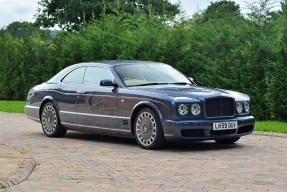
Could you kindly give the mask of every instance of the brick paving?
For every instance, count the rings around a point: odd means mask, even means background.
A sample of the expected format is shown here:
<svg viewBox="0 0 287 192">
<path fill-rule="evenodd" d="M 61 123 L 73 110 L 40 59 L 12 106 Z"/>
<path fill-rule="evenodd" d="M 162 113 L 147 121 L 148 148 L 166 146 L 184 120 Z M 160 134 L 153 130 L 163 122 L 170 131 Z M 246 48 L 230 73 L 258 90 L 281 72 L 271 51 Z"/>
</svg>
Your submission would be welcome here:
<svg viewBox="0 0 287 192">
<path fill-rule="evenodd" d="M 30 152 L 36 160 L 37 165 L 33 173 L 24 182 L 1 191 L 21 191 L 25 192 L 35 191 L 39 192 L 44 191 L 117 191 L 133 192 L 138 191 L 184 191 L 215 192 L 220 191 L 229 192 L 252 192 L 287 191 L 287 138 L 281 137 L 252 135 L 242 138 L 237 144 L 230 146 L 219 145 L 214 142 L 203 142 L 171 144 L 164 150 L 152 151 L 140 149 L 133 139 L 118 138 L 85 133 L 69 132 L 62 138 L 49 138 L 44 135 L 39 124 L 27 119 L 23 114 L 14 114 L 0 113 L 0 141 L 11 146 L 18 147 Z"/>
<path fill-rule="evenodd" d="M 6 188 L 10 186 L 17 185 L 27 179 L 28 177 L 33 171 L 36 165 L 35 159 L 33 157 L 29 152 L 21 148 L 16 149 L 16 148 L 9 146 L 1 144 L 0 145 L 0 182 L 1 188 Z"/>
<path fill-rule="evenodd" d="M 21 153 L 14 148 L 6 145 L 0 144 L 0 182 L 8 176 L 17 171 L 18 167 L 19 167 L 23 160 L 23 157 Z"/>
</svg>

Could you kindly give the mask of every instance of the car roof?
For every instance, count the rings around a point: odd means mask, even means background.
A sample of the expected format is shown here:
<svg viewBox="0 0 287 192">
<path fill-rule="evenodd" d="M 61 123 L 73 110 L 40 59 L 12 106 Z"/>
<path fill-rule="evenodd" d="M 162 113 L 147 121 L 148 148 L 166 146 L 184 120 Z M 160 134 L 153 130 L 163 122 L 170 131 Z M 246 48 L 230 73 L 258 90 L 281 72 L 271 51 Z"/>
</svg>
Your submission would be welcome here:
<svg viewBox="0 0 287 192">
<path fill-rule="evenodd" d="M 75 64 L 76 65 L 85 66 L 83 65 L 88 66 L 106 65 L 113 65 L 130 64 L 162 64 L 162 63 L 150 61 L 145 61 L 129 60 L 104 60 L 102 61 L 96 61 L 86 62 Z"/>
</svg>

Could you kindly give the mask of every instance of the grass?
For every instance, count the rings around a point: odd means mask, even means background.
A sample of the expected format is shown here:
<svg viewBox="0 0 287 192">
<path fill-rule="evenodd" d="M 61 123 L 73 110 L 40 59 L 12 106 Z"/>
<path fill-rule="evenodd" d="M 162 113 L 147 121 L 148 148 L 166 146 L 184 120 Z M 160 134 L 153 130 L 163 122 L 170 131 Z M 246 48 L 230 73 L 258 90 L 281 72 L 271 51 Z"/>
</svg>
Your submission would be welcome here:
<svg viewBox="0 0 287 192">
<path fill-rule="evenodd" d="M 257 131 L 274 132 L 283 133 L 287 133 L 287 122 L 271 121 L 256 121 L 255 126 L 255 130 Z M 0 101 L 0 111 L 7 112 L 20 113 L 24 113 L 24 107 L 26 103 L 25 101 Z"/>
<path fill-rule="evenodd" d="M 25 101 L 6 101 L 0 100 L 0 111 L 7 112 L 20 113 L 24 113 L 24 107 L 26 103 Z"/>
<path fill-rule="evenodd" d="M 0 189 L 4 189 L 8 187 L 7 186 L 1 183 L 0 184 Z"/>
<path fill-rule="evenodd" d="M 271 121 L 256 121 L 255 124 L 255 130 L 257 131 L 274 132 L 283 133 L 287 133 L 287 122 Z"/>
</svg>

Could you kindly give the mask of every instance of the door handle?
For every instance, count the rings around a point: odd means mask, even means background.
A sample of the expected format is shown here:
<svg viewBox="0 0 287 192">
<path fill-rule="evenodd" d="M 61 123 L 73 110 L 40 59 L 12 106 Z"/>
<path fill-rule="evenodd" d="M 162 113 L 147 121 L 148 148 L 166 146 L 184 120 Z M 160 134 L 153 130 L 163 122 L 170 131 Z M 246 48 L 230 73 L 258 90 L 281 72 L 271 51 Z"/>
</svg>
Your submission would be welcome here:
<svg viewBox="0 0 287 192">
<path fill-rule="evenodd" d="M 78 94 L 85 94 L 87 92 L 83 91 L 77 91 Z"/>
</svg>

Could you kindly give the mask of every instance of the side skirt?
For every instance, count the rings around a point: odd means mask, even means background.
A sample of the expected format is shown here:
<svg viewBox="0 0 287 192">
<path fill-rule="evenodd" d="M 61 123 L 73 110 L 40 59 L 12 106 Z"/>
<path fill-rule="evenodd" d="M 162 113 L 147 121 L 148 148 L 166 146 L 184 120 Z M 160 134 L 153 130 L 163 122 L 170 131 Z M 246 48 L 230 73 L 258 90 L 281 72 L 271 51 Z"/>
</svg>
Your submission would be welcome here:
<svg viewBox="0 0 287 192">
<path fill-rule="evenodd" d="M 70 130 L 82 132 L 87 132 L 100 134 L 114 136 L 125 137 L 130 138 L 134 138 L 134 137 L 130 130 L 126 130 L 111 128 L 95 127 L 83 125 L 73 124 L 71 124 L 63 122 L 61 124 L 68 130 Z"/>
</svg>

